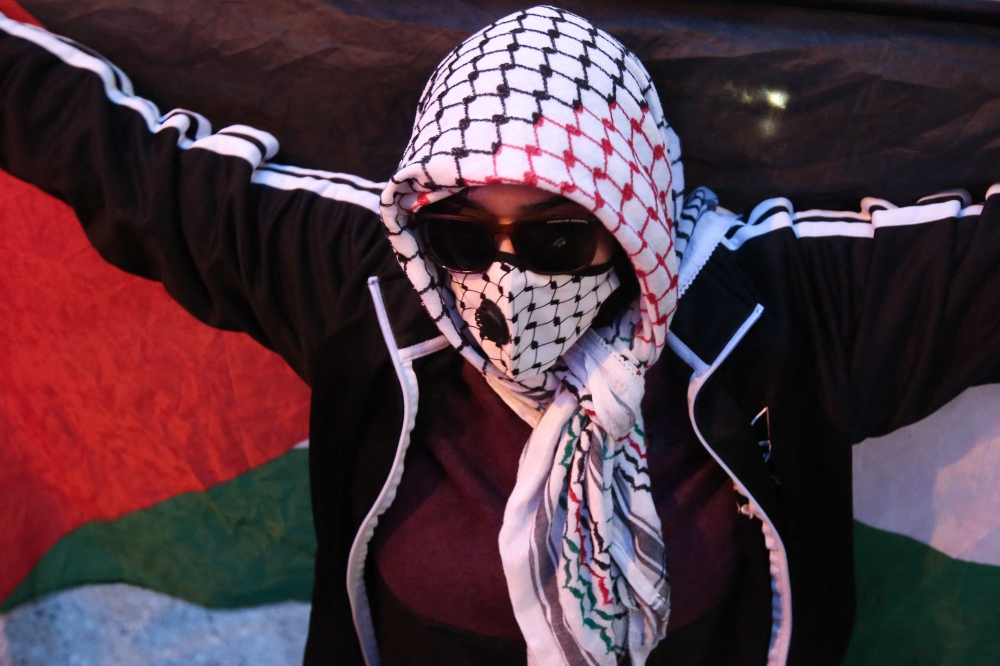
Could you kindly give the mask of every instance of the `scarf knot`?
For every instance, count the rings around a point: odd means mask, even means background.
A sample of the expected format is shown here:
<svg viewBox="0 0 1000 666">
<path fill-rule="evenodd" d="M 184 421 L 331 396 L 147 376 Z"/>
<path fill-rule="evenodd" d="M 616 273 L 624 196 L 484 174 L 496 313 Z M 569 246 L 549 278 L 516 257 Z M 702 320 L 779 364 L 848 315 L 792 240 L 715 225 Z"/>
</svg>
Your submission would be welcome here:
<svg viewBox="0 0 1000 666">
<path fill-rule="evenodd" d="M 567 369 L 562 373 L 557 372 L 561 379 L 573 385 L 579 392 L 588 391 L 593 410 L 593 417 L 597 424 L 605 430 L 612 440 L 618 440 L 625 436 L 639 421 L 640 404 L 644 391 L 644 372 L 632 364 L 594 331 L 589 329 L 574 346 L 562 356 Z"/>
</svg>

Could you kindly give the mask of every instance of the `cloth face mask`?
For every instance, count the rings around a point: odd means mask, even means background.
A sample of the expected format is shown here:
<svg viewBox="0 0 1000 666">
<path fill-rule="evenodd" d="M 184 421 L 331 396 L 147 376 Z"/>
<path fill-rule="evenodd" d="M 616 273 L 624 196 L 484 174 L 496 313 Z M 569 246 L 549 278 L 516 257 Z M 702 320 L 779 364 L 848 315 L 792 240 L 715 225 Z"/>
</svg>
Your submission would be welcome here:
<svg viewBox="0 0 1000 666">
<path fill-rule="evenodd" d="M 522 380 L 535 376 L 551 367 L 579 338 L 591 325 L 601 306 L 620 283 L 613 269 L 597 275 L 542 275 L 520 269 L 505 261 L 493 262 L 485 273 L 451 273 L 451 285 L 461 317 L 489 360 L 509 378 Z"/>
</svg>

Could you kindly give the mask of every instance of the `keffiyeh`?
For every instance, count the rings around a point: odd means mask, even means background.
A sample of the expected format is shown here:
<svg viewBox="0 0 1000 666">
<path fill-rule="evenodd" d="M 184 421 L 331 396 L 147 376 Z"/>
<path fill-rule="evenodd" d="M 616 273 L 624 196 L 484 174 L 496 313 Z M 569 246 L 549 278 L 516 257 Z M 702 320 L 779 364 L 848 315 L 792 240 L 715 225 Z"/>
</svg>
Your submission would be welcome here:
<svg viewBox="0 0 1000 666">
<path fill-rule="evenodd" d="M 664 119 L 653 83 L 638 59 L 615 39 L 569 11 L 543 6 L 508 15 L 468 38 L 443 60 L 423 91 L 411 138 L 399 167 L 381 196 L 382 217 L 397 257 L 445 338 L 476 366 L 502 398 L 534 428 L 522 454 L 516 484 L 506 508 L 499 544 L 511 600 L 533 664 L 616 664 L 625 652 L 639 666 L 665 634 L 670 604 L 660 523 L 650 492 L 641 409 L 645 370 L 658 359 L 677 300 L 677 266 L 672 237 L 674 214 L 683 189 L 679 141 Z M 468 187 L 496 183 L 528 184 L 566 197 L 588 208 L 613 234 L 630 259 L 640 286 L 640 297 L 608 327 L 588 331 L 547 370 L 521 382 L 509 379 L 482 352 L 457 306 L 450 276 L 427 258 L 408 225 L 412 211 Z"/>
</svg>

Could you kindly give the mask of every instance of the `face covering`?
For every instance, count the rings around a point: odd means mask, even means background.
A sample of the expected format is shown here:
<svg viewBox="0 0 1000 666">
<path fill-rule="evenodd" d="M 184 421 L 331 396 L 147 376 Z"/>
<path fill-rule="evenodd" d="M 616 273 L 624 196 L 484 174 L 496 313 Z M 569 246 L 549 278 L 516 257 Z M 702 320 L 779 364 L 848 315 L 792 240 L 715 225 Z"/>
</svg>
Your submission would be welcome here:
<svg viewBox="0 0 1000 666">
<path fill-rule="evenodd" d="M 601 306 L 620 284 L 612 269 L 598 275 L 542 275 L 522 270 L 507 262 L 499 261 L 492 264 L 485 273 L 451 274 L 451 285 L 462 320 L 489 360 L 509 378 L 523 381 L 546 371 L 570 348 L 591 325 Z"/>
</svg>

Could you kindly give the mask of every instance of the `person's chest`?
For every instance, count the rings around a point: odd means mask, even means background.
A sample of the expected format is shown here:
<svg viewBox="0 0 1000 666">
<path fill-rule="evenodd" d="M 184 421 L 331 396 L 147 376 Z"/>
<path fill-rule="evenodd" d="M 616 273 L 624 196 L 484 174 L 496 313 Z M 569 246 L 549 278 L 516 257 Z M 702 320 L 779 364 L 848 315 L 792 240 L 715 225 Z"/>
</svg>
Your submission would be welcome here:
<svg viewBox="0 0 1000 666">
<path fill-rule="evenodd" d="M 507 499 L 515 484 L 521 452 L 532 428 L 512 412 L 472 366 L 464 362 L 446 381 L 424 431 L 416 433 L 406 458 L 405 471 L 395 499 L 376 532 L 373 552 L 378 572 L 393 595 L 417 614 L 433 622 L 481 635 L 519 639 L 521 635 L 511 608 L 497 542 Z M 671 630 L 677 630 L 704 615 L 726 598 L 735 582 L 740 556 L 736 503 L 729 477 L 701 447 L 688 421 L 686 400 L 687 378 L 663 361 L 648 371 L 643 409 L 648 446 L 648 461 L 657 511 L 662 523 L 672 594 Z"/>
</svg>

